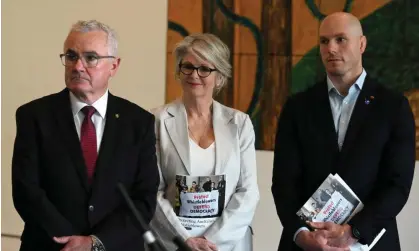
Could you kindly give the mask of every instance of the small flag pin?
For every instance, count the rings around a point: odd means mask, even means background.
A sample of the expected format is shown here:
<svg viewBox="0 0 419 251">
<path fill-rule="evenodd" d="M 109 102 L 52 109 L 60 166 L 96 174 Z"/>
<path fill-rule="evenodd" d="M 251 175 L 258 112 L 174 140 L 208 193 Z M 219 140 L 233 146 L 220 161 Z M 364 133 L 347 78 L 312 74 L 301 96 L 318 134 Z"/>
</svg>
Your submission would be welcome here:
<svg viewBox="0 0 419 251">
<path fill-rule="evenodd" d="M 119 118 L 119 114 L 115 114 L 115 118 Z"/>
</svg>

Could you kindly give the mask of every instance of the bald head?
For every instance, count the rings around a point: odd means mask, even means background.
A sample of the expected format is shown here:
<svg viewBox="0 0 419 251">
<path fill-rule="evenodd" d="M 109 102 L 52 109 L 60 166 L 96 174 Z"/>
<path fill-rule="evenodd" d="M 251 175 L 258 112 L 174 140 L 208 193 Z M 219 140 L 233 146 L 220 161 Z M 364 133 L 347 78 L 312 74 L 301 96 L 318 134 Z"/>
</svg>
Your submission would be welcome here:
<svg viewBox="0 0 419 251">
<path fill-rule="evenodd" d="M 328 75 L 352 80 L 361 74 L 362 70 L 362 55 L 366 48 L 366 38 L 363 33 L 360 21 L 356 17 L 349 13 L 341 12 L 337 12 L 326 17 L 322 22 L 319 29 L 320 41 L 320 53 Z"/>
<path fill-rule="evenodd" d="M 340 29 L 341 32 L 344 32 L 350 34 L 350 35 L 361 36 L 363 35 L 362 27 L 360 22 L 357 17 L 349 13 L 343 12 L 337 12 L 332 14 L 331 14 L 324 18 L 320 26 L 320 34 L 322 34 L 322 32 L 328 32 L 332 30 Z"/>
</svg>

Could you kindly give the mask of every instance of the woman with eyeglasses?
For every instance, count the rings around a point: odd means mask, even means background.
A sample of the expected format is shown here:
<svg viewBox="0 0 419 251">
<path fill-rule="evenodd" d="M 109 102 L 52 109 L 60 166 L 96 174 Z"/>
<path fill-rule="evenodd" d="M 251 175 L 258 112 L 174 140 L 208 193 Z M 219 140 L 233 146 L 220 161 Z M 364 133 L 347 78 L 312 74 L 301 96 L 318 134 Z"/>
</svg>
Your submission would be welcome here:
<svg viewBox="0 0 419 251">
<path fill-rule="evenodd" d="M 173 102 L 153 110 L 156 118 L 157 153 L 160 176 L 160 183 L 156 213 L 151 223 L 161 237 L 168 250 L 177 250 L 176 246 L 170 243 L 174 234 L 180 236 L 193 251 L 252 251 L 252 231 L 250 226 L 259 200 L 259 192 L 257 182 L 254 140 L 255 136 L 252 122 L 247 114 L 225 106 L 212 99 L 226 84 L 231 74 L 230 52 L 227 46 L 217 37 L 211 34 L 195 34 L 186 37 L 174 48 L 176 69 L 175 76 L 179 81 L 183 92 L 181 97 Z M 218 189 L 189 189 L 203 186 L 209 180 L 214 181 L 214 186 Z M 188 190 L 179 186 L 179 179 Z"/>
</svg>

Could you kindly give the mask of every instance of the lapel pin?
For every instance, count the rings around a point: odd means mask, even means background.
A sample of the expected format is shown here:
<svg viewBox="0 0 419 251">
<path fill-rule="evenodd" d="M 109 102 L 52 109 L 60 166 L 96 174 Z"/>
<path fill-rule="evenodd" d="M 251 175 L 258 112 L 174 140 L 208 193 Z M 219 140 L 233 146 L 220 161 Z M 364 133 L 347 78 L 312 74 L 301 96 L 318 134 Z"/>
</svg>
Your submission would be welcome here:
<svg viewBox="0 0 419 251">
<path fill-rule="evenodd" d="M 115 118 L 119 118 L 119 114 L 115 114 Z"/>
<path fill-rule="evenodd" d="M 370 104 L 372 100 L 374 100 L 375 97 L 374 96 L 370 96 L 368 100 L 368 98 L 365 98 L 365 101 L 364 101 L 366 105 Z"/>
</svg>

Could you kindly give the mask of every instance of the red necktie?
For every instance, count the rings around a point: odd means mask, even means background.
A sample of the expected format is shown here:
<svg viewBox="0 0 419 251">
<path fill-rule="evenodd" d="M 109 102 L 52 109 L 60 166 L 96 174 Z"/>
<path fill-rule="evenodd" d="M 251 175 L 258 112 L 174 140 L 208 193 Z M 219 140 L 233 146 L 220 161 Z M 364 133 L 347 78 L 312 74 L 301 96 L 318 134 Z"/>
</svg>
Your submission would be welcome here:
<svg viewBox="0 0 419 251">
<path fill-rule="evenodd" d="M 91 183 L 93 176 L 97 158 L 97 143 L 96 132 L 95 127 L 91 119 L 93 114 L 96 112 L 95 108 L 91 106 L 86 106 L 81 109 L 85 116 L 81 128 L 80 137 L 81 147 L 82 149 L 88 176 L 89 183 Z"/>
</svg>

